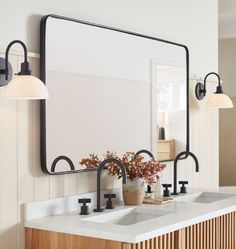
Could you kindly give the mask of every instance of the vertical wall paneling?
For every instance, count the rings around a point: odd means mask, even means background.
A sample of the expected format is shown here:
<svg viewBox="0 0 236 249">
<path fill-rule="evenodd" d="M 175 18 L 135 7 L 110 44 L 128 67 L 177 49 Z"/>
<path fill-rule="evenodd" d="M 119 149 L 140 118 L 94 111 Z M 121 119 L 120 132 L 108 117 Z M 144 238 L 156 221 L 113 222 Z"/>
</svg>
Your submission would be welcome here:
<svg viewBox="0 0 236 249">
<path fill-rule="evenodd" d="M 189 99 L 190 97 L 190 132 L 191 136 L 190 137 L 190 150 L 194 152 L 197 155 L 199 162 L 200 165 L 204 165 L 204 160 L 202 160 L 202 156 L 200 155 L 203 155 L 202 150 L 201 139 L 202 141 L 204 130 L 203 125 L 203 121 L 202 117 L 205 115 L 202 115 L 201 109 L 205 107 L 205 103 L 197 102 L 195 97 L 194 88 L 195 85 L 197 81 L 195 80 L 191 80 Z M 204 174 L 202 168 L 199 173 L 194 175 L 193 180 L 193 184 L 194 186 L 198 186 L 200 184 L 199 179 L 200 181 L 200 176 Z M 185 173 L 188 175 L 188 172 Z"/>
<path fill-rule="evenodd" d="M 17 131 L 18 133 L 17 124 L 17 101 L 10 101 L 4 98 L 4 88 L 1 88 L 0 91 L 1 96 L 0 101 L 1 109 L 0 107 L 1 119 L 0 117 L 1 127 L 0 134 L 1 140 L 0 149 L 1 153 L 0 182 L 0 187 L 1 191 L 0 210 L 1 210 L 0 217 L 0 248 L 4 248 L 15 249 L 17 244 L 17 231 L 16 227 L 17 217 L 17 171 L 18 167 L 17 156 Z M 12 66 L 14 70 L 17 70 L 17 56 L 11 56 L 9 57 L 12 62 Z"/>
<path fill-rule="evenodd" d="M 36 201 L 40 200 L 49 199 L 50 197 L 50 177 L 45 175 L 41 170 L 40 163 L 40 132 L 40 126 L 39 105 L 39 101 L 32 101 L 33 108 L 32 119 L 33 142 L 32 144 L 33 158 L 33 162 L 34 188 L 34 200 Z M 32 70 L 35 76 L 39 76 L 39 58 L 31 58 L 31 62 Z"/>
<path fill-rule="evenodd" d="M 60 175 L 56 176 L 50 176 L 49 178 L 50 190 L 50 194 L 49 192 L 50 199 L 56 198 L 63 197 L 64 193 L 64 177 L 63 175 Z"/>
<path fill-rule="evenodd" d="M 40 165 L 40 156 L 39 131 L 39 103 L 37 102 L 32 102 L 33 107 L 32 120 L 32 125 L 33 145 L 32 143 L 33 165 L 34 185 L 33 187 L 34 191 L 34 201 L 49 199 L 50 188 L 49 187 L 49 176 L 45 176 L 41 170 Z"/>
<path fill-rule="evenodd" d="M 220 140 L 219 139 L 219 110 L 214 108 L 207 108 L 206 111 L 206 125 L 205 129 L 206 133 L 205 141 L 206 145 L 206 176 L 210 176 L 211 174 L 211 179 L 207 178 L 206 185 L 206 187 L 210 188 L 213 186 L 218 186 L 219 182 L 219 150 L 219 142 L 215 142 Z M 215 82 L 210 82 L 207 86 L 207 100 L 215 91 L 217 83 Z M 211 155 L 213 156 L 208 156 Z M 210 167 L 208 166 L 211 165 Z"/>
<path fill-rule="evenodd" d="M 33 170 L 33 163 L 32 165 L 33 160 L 32 147 L 33 142 L 32 129 L 32 101 L 17 101 L 18 112 L 17 113 L 17 154 L 18 168 L 17 173 L 18 183 L 18 187 L 17 191 L 18 195 L 18 216 L 17 223 L 18 221 L 17 234 L 17 240 L 18 248 L 24 248 L 24 221 L 23 223 L 24 217 L 24 203 L 32 201 L 34 198 L 34 189 L 32 186 L 34 185 Z M 17 61 L 18 69 L 20 68 L 20 64 L 23 60 L 23 56 L 18 56 Z"/>
<path fill-rule="evenodd" d="M 17 193 L 18 185 L 17 173 L 18 169 L 17 152 L 17 136 L 18 132 L 17 121 L 18 110 L 17 105 L 17 101 L 13 100 L 12 101 L 8 100 L 4 97 L 4 90 L 3 86 L 0 90 L 1 99 L 0 97 L 0 116 L 1 114 L 0 123 L 1 123 L 0 130 L 0 135 L 1 139 L 0 148 L 1 153 L 0 160 L 0 199 L 0 244 L 0 248 L 15 249 L 17 246 L 17 229 L 16 225 L 17 223 L 18 201 L 18 197 Z M 17 71 L 17 56 L 13 56 L 11 55 L 9 59 L 11 60 L 13 69 Z"/>
<path fill-rule="evenodd" d="M 64 196 L 76 195 L 78 193 L 77 190 L 77 175 L 75 174 L 71 175 L 65 175 L 64 178 Z"/>
</svg>

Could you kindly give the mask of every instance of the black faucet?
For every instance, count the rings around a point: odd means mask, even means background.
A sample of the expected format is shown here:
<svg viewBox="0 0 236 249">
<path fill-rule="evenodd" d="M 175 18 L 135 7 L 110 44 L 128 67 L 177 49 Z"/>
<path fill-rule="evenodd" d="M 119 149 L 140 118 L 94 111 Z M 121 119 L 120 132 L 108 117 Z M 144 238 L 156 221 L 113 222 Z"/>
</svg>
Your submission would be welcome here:
<svg viewBox="0 0 236 249">
<path fill-rule="evenodd" d="M 122 178 L 123 185 L 124 184 L 126 184 L 127 176 L 126 171 L 122 163 L 118 160 L 114 158 L 108 158 L 101 162 L 97 169 L 97 207 L 92 211 L 97 212 L 101 212 L 105 209 L 101 209 L 101 173 L 103 169 L 107 163 L 113 163 L 117 165 L 120 168 L 123 180 Z"/>
<path fill-rule="evenodd" d="M 137 151 L 135 155 L 146 154 L 152 159 L 155 160 L 154 156 L 150 151 L 145 149 L 142 149 L 138 151 L 138 153 Z M 145 192 L 150 193 L 152 192 L 152 190 L 150 185 L 147 185 L 147 191 Z"/>
<path fill-rule="evenodd" d="M 145 149 L 141 149 L 143 150 L 139 150 L 138 153 L 137 151 L 135 155 L 144 154 L 146 154 L 149 155 L 153 160 L 154 158 L 153 154 L 149 151 Z"/>
<path fill-rule="evenodd" d="M 182 151 L 184 152 L 181 152 L 175 157 L 174 162 L 174 174 L 173 187 L 174 187 L 172 195 L 178 195 L 177 188 L 177 163 L 180 158 L 181 160 L 181 158 L 183 155 L 190 156 L 194 159 L 196 168 L 196 172 L 199 172 L 199 165 L 197 157 L 191 152 L 187 151 Z"/>
</svg>

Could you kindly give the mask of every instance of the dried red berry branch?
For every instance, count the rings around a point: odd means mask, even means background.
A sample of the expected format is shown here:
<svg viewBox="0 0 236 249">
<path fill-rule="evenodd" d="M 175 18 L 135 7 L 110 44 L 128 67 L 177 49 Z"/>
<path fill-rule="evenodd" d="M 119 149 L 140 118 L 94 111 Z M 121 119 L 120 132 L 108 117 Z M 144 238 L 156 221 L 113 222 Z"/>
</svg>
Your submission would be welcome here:
<svg viewBox="0 0 236 249">
<path fill-rule="evenodd" d="M 127 152 L 125 153 L 120 157 L 117 156 L 116 152 L 106 151 L 108 152 L 104 155 L 104 159 L 111 158 L 115 158 L 121 161 L 123 164 L 126 170 L 127 174 L 127 176 L 131 181 L 135 179 L 140 179 L 144 180 L 147 184 L 152 184 L 156 182 L 156 181 L 159 177 L 160 172 L 166 167 L 166 165 L 157 161 L 153 159 L 147 160 L 149 161 L 144 161 L 144 157 L 140 155 L 137 155 L 133 152 Z M 89 157 L 81 160 L 80 164 L 88 168 L 94 168 L 98 167 L 101 161 L 96 154 L 90 154 Z M 113 163 L 108 163 L 106 166 L 109 175 L 113 175 L 119 177 L 117 178 L 121 178 L 121 173 L 119 168 Z"/>
</svg>

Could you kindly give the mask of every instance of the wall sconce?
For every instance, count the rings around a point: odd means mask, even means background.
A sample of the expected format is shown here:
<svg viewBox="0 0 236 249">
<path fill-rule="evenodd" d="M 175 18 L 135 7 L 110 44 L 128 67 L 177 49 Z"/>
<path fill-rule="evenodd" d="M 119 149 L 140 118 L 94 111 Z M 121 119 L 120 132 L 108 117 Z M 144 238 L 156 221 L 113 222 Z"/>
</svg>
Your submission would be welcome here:
<svg viewBox="0 0 236 249">
<path fill-rule="evenodd" d="M 223 93 L 223 89 L 222 89 L 220 77 L 217 73 L 213 72 L 211 72 L 207 74 L 204 79 L 204 84 L 203 84 L 200 82 L 198 82 L 195 88 L 195 93 L 198 100 L 202 100 L 205 97 L 206 93 L 206 81 L 208 76 L 213 74 L 213 75 L 217 76 L 218 80 L 218 85 L 216 89 L 216 92 L 208 99 L 207 104 L 208 107 L 223 108 L 232 108 L 233 106 L 233 104 L 231 100 L 228 96 Z"/>
<path fill-rule="evenodd" d="M 0 57 L 0 86 L 4 86 L 7 85 L 5 89 L 5 94 L 7 98 L 12 99 L 47 99 L 49 96 L 47 88 L 43 82 L 37 78 L 31 75 L 30 65 L 27 59 L 27 50 L 26 46 L 21 40 L 15 40 L 8 44 L 5 54 L 5 59 Z M 24 61 L 21 65 L 21 69 L 16 78 L 12 80 L 13 73 L 12 72 L 12 68 L 9 62 L 9 51 L 12 45 L 16 44 L 16 43 L 20 44 L 23 48 L 24 52 Z"/>
</svg>

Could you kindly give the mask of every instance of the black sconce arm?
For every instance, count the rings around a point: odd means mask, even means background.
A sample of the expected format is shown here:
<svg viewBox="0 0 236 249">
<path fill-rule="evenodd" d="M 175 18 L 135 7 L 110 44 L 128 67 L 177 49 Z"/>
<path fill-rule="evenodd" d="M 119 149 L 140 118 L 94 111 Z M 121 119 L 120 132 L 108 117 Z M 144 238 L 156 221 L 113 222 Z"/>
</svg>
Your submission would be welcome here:
<svg viewBox="0 0 236 249">
<path fill-rule="evenodd" d="M 215 72 L 211 72 L 207 74 L 204 79 L 204 91 L 206 94 L 206 80 L 209 75 L 215 75 L 218 79 L 218 87 L 221 88 L 220 82 L 221 82 L 220 76 L 216 73 Z"/>
<path fill-rule="evenodd" d="M 213 75 L 215 75 L 218 79 L 218 85 L 216 91 L 216 93 L 223 93 L 223 92 L 222 88 L 220 84 L 221 80 L 219 75 L 218 74 L 214 72 L 211 72 L 207 74 L 204 79 L 204 84 L 203 84 L 200 82 L 198 82 L 195 89 L 195 93 L 197 98 L 198 99 L 200 100 L 204 98 L 206 94 L 206 85 L 208 76 Z"/>
<path fill-rule="evenodd" d="M 6 80 L 8 80 L 8 75 L 9 71 L 8 67 L 9 57 L 9 51 L 12 46 L 13 45 L 17 43 L 21 45 L 23 47 L 24 53 L 24 61 L 25 62 L 21 63 L 21 71 L 17 74 L 22 75 L 30 75 L 31 73 L 30 67 L 27 58 L 27 50 L 26 46 L 22 41 L 18 40 L 13 40 L 15 41 L 10 42 L 6 49 L 5 56 L 5 69 L 1 70 L 0 74 L 1 73 L 6 75 L 5 76 Z"/>
</svg>

